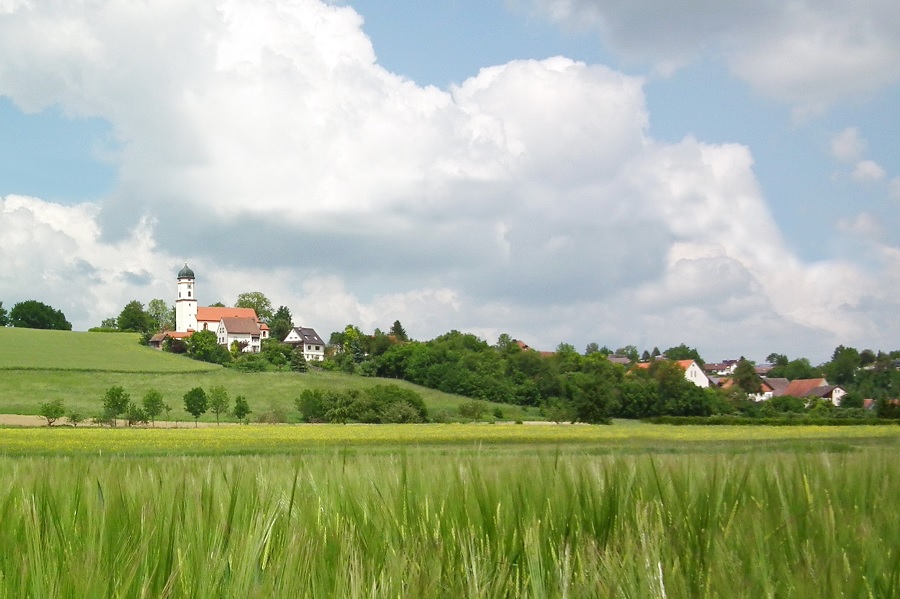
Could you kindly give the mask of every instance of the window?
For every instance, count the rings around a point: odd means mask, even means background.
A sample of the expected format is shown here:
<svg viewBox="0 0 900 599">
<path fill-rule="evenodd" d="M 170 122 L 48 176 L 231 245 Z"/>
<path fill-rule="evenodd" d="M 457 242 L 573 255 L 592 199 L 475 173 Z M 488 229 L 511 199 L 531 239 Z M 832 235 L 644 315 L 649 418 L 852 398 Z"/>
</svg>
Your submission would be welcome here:
<svg viewBox="0 0 900 599">
<path fill-rule="evenodd" d="M 204 323 L 203 328 L 203 330 L 208 330 L 208 323 Z"/>
<path fill-rule="evenodd" d="M 188 292 L 188 298 L 192 297 L 191 296 L 191 292 L 189 290 Z"/>
</svg>

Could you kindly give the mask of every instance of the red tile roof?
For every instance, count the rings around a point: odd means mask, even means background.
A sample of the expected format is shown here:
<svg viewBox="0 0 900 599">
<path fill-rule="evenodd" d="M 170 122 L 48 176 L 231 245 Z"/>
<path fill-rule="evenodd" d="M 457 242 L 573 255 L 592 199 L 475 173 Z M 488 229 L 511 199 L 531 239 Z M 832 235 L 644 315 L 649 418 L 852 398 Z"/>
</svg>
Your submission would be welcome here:
<svg viewBox="0 0 900 599">
<path fill-rule="evenodd" d="M 789 385 L 784 390 L 781 394 L 800 398 L 808 396 L 813 390 L 819 387 L 827 386 L 827 381 L 823 378 L 816 378 L 814 379 L 798 379 L 791 381 Z"/>
<path fill-rule="evenodd" d="M 252 318 L 254 322 L 258 322 L 258 318 L 255 312 L 252 308 L 238 308 L 216 307 L 198 307 L 197 318 L 198 322 L 214 322 L 218 323 L 222 318 Z"/>
</svg>

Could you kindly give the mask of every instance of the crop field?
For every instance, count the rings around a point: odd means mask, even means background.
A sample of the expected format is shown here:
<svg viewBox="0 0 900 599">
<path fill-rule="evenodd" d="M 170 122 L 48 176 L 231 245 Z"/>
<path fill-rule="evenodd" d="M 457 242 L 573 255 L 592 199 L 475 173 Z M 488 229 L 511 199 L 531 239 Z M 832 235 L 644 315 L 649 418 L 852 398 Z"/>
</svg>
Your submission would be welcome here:
<svg viewBox="0 0 900 599">
<path fill-rule="evenodd" d="M 900 484 L 896 439 L 803 451 L 788 448 L 759 453 L 745 446 L 734 452 L 724 440 L 717 450 L 660 454 L 646 438 L 641 452 L 593 454 L 583 445 L 518 447 L 461 443 L 375 451 L 372 445 L 342 445 L 346 437 L 334 445 L 288 455 L 125 457 L 120 455 L 0 458 L 0 597 L 286 597 L 621 597 L 646 598 L 871 597 L 886 599 L 900 596 L 900 521 L 895 510 Z M 78 431 L 32 430 L 54 440 Z M 307 427 L 329 432 L 390 427 Z M 548 427 L 554 429 L 608 430 L 600 427 Z"/>
<path fill-rule="evenodd" d="M 625 422 L 611 426 L 539 424 L 529 425 L 473 423 L 465 424 L 342 425 L 338 424 L 294 425 L 234 425 L 193 429 L 193 423 L 185 423 L 178 429 L 53 427 L 0 429 L 0 455 L 15 456 L 42 455 L 101 455 L 144 456 L 250 454 L 299 454 L 342 447 L 394 449 L 419 446 L 432 448 L 485 446 L 511 447 L 513 452 L 533 447 L 571 447 L 595 453 L 648 452 L 665 453 L 734 451 L 761 452 L 789 449 L 808 451 L 812 450 L 849 451 L 874 444 L 889 444 L 900 449 L 900 426 L 862 427 L 740 427 L 677 427 Z"/>
</svg>

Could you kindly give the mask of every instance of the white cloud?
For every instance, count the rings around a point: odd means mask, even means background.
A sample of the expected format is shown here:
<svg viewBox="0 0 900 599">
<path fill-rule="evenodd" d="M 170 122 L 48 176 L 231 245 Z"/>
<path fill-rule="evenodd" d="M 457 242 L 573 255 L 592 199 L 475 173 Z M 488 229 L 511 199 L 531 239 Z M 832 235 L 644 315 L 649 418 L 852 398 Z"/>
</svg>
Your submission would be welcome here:
<svg viewBox="0 0 900 599">
<path fill-rule="evenodd" d="M 860 159 L 867 148 L 867 144 L 860 134 L 859 129 L 855 127 L 849 127 L 832 137 L 831 144 L 831 152 L 834 157 L 844 163 L 853 163 Z"/>
<path fill-rule="evenodd" d="M 842 0 L 826 3 L 804 0 L 793 2 L 723 0 L 714 2 L 683 0 L 665 3 L 623 2 L 616 0 L 531 0 L 536 9 L 554 21 L 581 28 L 594 27 L 615 50 L 628 59 L 651 62 L 666 72 L 705 53 L 716 52 L 724 56 L 734 73 L 767 95 L 797 105 L 799 114 L 816 112 L 833 103 L 850 98 L 865 97 L 877 90 L 900 81 L 900 5 L 892 0 Z"/>
<path fill-rule="evenodd" d="M 883 168 L 877 163 L 871 160 L 862 160 L 857 163 L 852 174 L 853 179 L 862 183 L 874 182 L 882 180 L 886 174 Z"/>
<path fill-rule="evenodd" d="M 0 282 L 22 299 L 39 294 L 60 306 L 83 329 L 116 312 L 127 300 L 167 297 L 182 259 L 195 267 L 201 301 L 232 301 L 240 291 L 261 290 L 324 335 L 350 322 L 383 329 L 399 318 L 413 336 L 428 337 L 456 328 L 494 335 L 506 331 L 538 347 L 553 348 L 559 341 L 662 345 L 668 341 L 757 355 L 781 346 L 807 355 L 831 350 L 802 345 L 850 343 L 857 334 L 874 329 L 862 305 L 875 297 L 877 275 L 842 262 L 803 263 L 783 240 L 757 184 L 750 150 L 738 144 L 709 145 L 691 138 L 669 145 L 650 139 L 641 79 L 559 57 L 488 67 L 448 91 L 418 86 L 379 67 L 356 12 L 310 0 L 291 2 L 107 2 L 56 4 L 0 16 L 0 93 L 31 109 L 59 103 L 71 113 L 97 115 L 109 121 L 123 146 L 119 187 L 100 205 L 64 206 L 8 195 L 0 213 L 0 248 L 8 260 Z M 884 340 L 897 338 L 893 324 L 876 331 Z"/>
</svg>

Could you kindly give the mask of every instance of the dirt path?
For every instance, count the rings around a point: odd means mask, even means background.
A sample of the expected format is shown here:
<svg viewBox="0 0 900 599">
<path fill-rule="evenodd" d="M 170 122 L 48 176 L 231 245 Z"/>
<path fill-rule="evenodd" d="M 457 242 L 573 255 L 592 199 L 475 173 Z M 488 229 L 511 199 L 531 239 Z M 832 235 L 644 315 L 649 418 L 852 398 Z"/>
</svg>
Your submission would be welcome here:
<svg viewBox="0 0 900 599">
<path fill-rule="evenodd" d="M 46 419 L 40 416 L 30 415 L 0 414 L 0 426 L 38 427 L 47 425 Z M 194 428 L 194 423 L 185 421 L 176 422 L 172 421 L 158 421 L 154 424 L 156 428 Z M 53 426 L 71 426 L 67 419 L 63 418 L 56 421 Z M 215 422 L 199 422 L 197 426 L 202 427 L 217 426 Z M 79 423 L 78 427 L 91 427 L 98 426 L 89 421 Z M 236 426 L 236 423 L 227 423 L 223 422 L 220 426 Z M 125 426 L 125 422 L 119 419 L 118 426 Z M 142 425 L 138 428 L 149 428 L 149 425 Z"/>
</svg>

